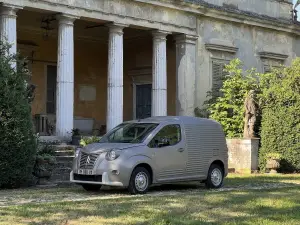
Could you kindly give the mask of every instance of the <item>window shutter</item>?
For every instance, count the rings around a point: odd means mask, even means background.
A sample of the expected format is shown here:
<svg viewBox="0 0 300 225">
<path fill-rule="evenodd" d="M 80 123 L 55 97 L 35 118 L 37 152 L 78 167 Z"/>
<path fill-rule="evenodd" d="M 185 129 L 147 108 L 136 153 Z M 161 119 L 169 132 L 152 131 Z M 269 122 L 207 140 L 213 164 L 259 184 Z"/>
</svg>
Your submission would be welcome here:
<svg viewBox="0 0 300 225">
<path fill-rule="evenodd" d="M 271 69 L 269 65 L 264 65 L 264 73 L 268 73 L 271 72 Z"/>
<path fill-rule="evenodd" d="M 213 95 L 219 96 L 223 93 L 220 92 L 220 90 L 222 87 L 224 77 L 228 74 L 224 70 L 226 62 L 227 61 L 212 61 L 212 92 L 215 94 Z"/>
</svg>

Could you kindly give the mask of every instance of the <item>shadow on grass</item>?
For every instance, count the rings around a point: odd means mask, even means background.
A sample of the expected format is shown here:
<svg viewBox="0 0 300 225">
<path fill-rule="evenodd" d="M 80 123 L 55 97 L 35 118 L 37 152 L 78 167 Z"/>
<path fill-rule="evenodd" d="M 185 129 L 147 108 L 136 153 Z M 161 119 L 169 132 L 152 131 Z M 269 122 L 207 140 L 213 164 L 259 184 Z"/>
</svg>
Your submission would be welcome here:
<svg viewBox="0 0 300 225">
<path fill-rule="evenodd" d="M 77 202 L 64 202 L 40 204 L 29 204 L 21 206 L 10 207 L 4 208 L 0 221 L 10 217 L 19 222 L 26 221 L 32 224 L 68 224 L 69 221 L 73 224 L 169 224 L 222 224 L 226 222 L 233 224 L 279 224 L 285 222 L 291 224 L 299 224 L 300 216 L 300 190 L 295 188 L 284 189 L 269 191 L 265 190 L 255 191 L 225 192 L 206 192 L 175 196 L 142 196 L 138 198 L 126 198 L 97 200 Z"/>
</svg>

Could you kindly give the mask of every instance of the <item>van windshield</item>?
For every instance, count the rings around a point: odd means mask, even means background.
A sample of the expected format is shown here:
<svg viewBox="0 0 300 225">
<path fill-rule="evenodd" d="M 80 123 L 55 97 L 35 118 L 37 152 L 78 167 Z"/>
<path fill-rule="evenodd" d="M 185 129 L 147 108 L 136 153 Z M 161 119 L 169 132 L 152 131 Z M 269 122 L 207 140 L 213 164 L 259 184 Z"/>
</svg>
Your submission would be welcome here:
<svg viewBox="0 0 300 225">
<path fill-rule="evenodd" d="M 101 138 L 100 143 L 142 143 L 144 140 L 150 133 L 152 131 L 159 125 L 155 123 L 123 123 L 118 126 L 108 133 Z"/>
</svg>

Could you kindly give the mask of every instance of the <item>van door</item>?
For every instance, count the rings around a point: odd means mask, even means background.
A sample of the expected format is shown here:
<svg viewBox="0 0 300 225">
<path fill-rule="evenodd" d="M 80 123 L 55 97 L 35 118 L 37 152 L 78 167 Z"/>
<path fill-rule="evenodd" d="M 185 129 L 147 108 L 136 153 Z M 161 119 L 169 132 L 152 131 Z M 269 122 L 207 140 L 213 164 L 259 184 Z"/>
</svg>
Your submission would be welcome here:
<svg viewBox="0 0 300 225">
<path fill-rule="evenodd" d="M 161 128 L 153 138 L 148 145 L 150 152 L 151 150 L 153 160 L 156 166 L 155 170 L 157 175 L 155 177 L 158 182 L 170 181 L 174 180 L 179 180 L 185 177 L 185 172 L 187 157 L 187 151 L 185 146 L 185 142 L 182 130 L 181 124 L 169 124 Z"/>
</svg>

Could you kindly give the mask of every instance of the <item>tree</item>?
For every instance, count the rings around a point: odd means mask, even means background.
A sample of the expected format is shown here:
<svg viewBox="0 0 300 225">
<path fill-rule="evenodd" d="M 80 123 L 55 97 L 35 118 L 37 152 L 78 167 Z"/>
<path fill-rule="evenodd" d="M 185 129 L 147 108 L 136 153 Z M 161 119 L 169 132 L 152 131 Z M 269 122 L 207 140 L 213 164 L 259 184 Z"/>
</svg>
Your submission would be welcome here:
<svg viewBox="0 0 300 225">
<path fill-rule="evenodd" d="M 0 188 L 15 188 L 25 184 L 25 186 L 31 176 L 35 160 L 36 146 L 37 148 L 36 138 L 33 132 L 33 127 L 30 104 L 30 99 L 27 82 L 29 75 L 24 65 L 25 60 L 18 55 L 9 54 L 9 50 L 10 46 L 0 42 L 0 125 Z M 13 68 L 14 63 L 16 63 L 16 68 Z"/>
</svg>

